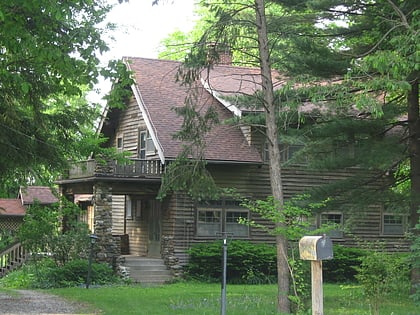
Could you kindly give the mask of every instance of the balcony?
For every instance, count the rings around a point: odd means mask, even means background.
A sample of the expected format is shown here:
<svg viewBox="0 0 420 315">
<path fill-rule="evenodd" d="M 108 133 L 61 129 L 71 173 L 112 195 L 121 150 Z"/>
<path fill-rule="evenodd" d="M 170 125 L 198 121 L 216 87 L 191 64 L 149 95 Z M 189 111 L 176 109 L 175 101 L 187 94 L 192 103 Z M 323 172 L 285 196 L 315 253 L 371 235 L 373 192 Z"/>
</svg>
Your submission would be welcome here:
<svg viewBox="0 0 420 315">
<path fill-rule="evenodd" d="M 108 161 L 99 161 L 92 159 L 90 160 L 73 163 L 68 173 L 67 179 L 79 179 L 93 177 L 112 177 L 131 178 L 145 177 L 152 178 L 161 177 L 164 169 L 163 166 L 159 160 L 150 160 L 130 159 L 126 162 Z"/>
</svg>

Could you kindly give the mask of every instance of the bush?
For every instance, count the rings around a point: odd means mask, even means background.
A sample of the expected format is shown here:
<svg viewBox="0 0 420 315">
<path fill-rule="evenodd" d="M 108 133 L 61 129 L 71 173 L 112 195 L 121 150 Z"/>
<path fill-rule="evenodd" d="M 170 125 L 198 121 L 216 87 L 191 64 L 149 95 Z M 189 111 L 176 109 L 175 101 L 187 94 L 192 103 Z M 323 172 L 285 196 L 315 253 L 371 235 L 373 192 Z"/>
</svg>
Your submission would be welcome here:
<svg viewBox="0 0 420 315">
<path fill-rule="evenodd" d="M 372 310 L 372 314 L 379 314 L 379 308 L 384 299 L 391 294 L 394 296 L 404 296 L 408 295 L 409 289 L 409 266 L 407 258 L 407 255 L 396 254 L 392 254 L 373 250 L 367 255 L 362 258 L 362 262 L 358 270 L 357 279 L 362 286 L 365 295 L 368 299 Z"/>
<path fill-rule="evenodd" d="M 27 264 L 20 269 L 9 274 L 4 278 L 0 282 L 4 287 L 32 289 L 35 288 L 51 288 L 72 287 L 86 284 L 88 269 L 88 260 L 74 260 L 69 262 L 63 266 L 57 266 L 53 260 L 49 258 Z M 92 285 L 102 285 L 116 283 L 120 280 L 114 273 L 111 267 L 105 264 L 92 263 L 91 282 Z"/>
<path fill-rule="evenodd" d="M 357 271 L 356 269 L 360 267 L 361 262 L 361 258 L 366 255 L 366 251 L 362 249 L 358 248 L 349 247 L 333 244 L 333 252 L 334 258 L 331 260 L 327 260 L 323 261 L 323 281 L 331 283 L 341 283 L 356 282 L 356 277 Z"/>
<path fill-rule="evenodd" d="M 276 281 L 277 274 L 276 263 L 276 250 L 274 246 L 263 244 L 255 244 L 245 241 L 234 240 L 228 243 L 227 256 L 227 283 L 243 283 L 252 284 L 271 283 Z M 222 241 L 194 245 L 189 251 L 190 258 L 186 270 L 186 274 L 195 279 L 210 281 L 220 281 L 222 274 L 222 259 L 223 251 L 222 246 Z"/>
</svg>

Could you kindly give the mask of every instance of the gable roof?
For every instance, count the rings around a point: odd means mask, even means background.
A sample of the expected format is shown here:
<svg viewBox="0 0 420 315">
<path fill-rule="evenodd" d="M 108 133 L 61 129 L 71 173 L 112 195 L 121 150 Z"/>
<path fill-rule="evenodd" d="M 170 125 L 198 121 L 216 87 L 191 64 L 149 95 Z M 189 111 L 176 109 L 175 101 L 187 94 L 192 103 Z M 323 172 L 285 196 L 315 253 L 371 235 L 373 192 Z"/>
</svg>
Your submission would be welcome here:
<svg viewBox="0 0 420 315">
<path fill-rule="evenodd" d="M 239 96 L 251 96 L 262 89 L 261 69 L 254 67 L 243 67 L 223 64 L 225 65 L 216 65 L 202 77 L 203 84 L 207 90 L 237 116 L 241 116 L 242 113 L 251 112 L 260 112 L 264 110 L 261 107 L 257 108 L 251 108 L 240 103 Z M 272 70 L 273 89 L 276 90 L 283 86 L 286 80 L 278 71 Z"/>
<path fill-rule="evenodd" d="M 21 187 L 20 190 L 19 194 L 21 201 L 22 205 L 29 205 L 33 204 L 36 200 L 41 204 L 52 204 L 58 202 L 58 198 L 54 195 L 49 187 L 43 186 L 29 186 L 25 187 Z"/>
<path fill-rule="evenodd" d="M 135 83 L 132 88 L 138 104 L 150 133 L 163 163 L 167 160 L 174 159 L 182 152 L 182 142 L 173 138 L 174 134 L 181 129 L 183 118 L 177 115 L 173 108 L 182 108 L 190 90 L 177 82 L 175 76 L 181 63 L 175 61 L 130 57 L 123 58 L 134 75 Z M 231 125 L 222 123 L 213 127 L 206 137 L 206 145 L 205 157 L 208 162 L 258 163 L 262 162 L 261 157 L 255 147 L 249 145 L 240 129 Z M 216 111 L 221 122 L 233 117 L 231 112 L 216 99 L 201 83 L 197 83 L 193 88 L 196 96 L 195 103 L 196 108 L 204 112 L 207 108 L 211 107 Z"/>
<path fill-rule="evenodd" d="M 0 199 L 0 216 L 24 216 L 26 212 L 25 207 L 24 207 L 19 199 Z"/>
</svg>

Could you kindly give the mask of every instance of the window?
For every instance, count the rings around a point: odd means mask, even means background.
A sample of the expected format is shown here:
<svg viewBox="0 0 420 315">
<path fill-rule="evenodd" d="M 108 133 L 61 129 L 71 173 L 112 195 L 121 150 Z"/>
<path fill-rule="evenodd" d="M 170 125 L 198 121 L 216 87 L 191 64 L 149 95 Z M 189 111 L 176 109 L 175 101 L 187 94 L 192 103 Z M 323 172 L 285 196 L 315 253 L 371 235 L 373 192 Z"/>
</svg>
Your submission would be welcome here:
<svg viewBox="0 0 420 315">
<path fill-rule="evenodd" d="M 123 150 L 123 138 L 122 136 L 118 136 L 116 140 L 117 151 L 120 152 L 124 151 Z"/>
<path fill-rule="evenodd" d="M 126 213 L 126 219 L 132 220 L 134 217 L 138 219 L 142 219 L 142 200 L 137 198 L 133 196 L 126 195 L 125 209 Z"/>
<path fill-rule="evenodd" d="M 289 144 L 280 144 L 280 161 L 283 163 L 289 161 L 294 157 L 296 153 L 302 149 L 303 149 L 303 145 Z"/>
<path fill-rule="evenodd" d="M 138 154 L 140 159 L 145 159 L 146 157 L 146 140 L 147 132 L 145 131 L 140 131 L 139 134 L 139 142 L 138 147 L 139 152 Z"/>
<path fill-rule="evenodd" d="M 216 201 L 209 201 L 198 205 L 197 214 L 197 236 L 208 237 L 217 237 L 217 234 L 223 232 L 228 232 L 233 234 L 233 237 L 249 237 L 249 228 L 247 225 L 239 223 L 240 218 L 249 219 L 249 211 L 239 206 L 238 201 L 228 200 L 218 200 Z"/>
<path fill-rule="evenodd" d="M 319 226 L 322 227 L 328 225 L 334 225 L 338 227 L 330 231 L 326 234 L 330 237 L 333 238 L 343 238 L 343 233 L 342 229 L 343 223 L 343 214 L 338 212 L 330 212 L 328 213 L 323 213 L 320 215 Z"/>
<path fill-rule="evenodd" d="M 150 133 L 146 130 L 139 130 L 139 135 L 138 154 L 140 159 L 145 159 L 147 154 L 155 154 L 155 147 L 152 139 Z"/>
<path fill-rule="evenodd" d="M 248 211 L 227 211 L 226 214 L 226 231 L 234 234 L 233 235 L 233 236 L 240 237 L 247 237 L 249 233 L 248 232 L 249 228 L 248 225 L 238 223 L 240 219 L 248 219 Z"/>
<path fill-rule="evenodd" d="M 125 200 L 125 215 L 126 219 L 133 219 L 132 210 L 132 201 L 130 196 L 126 195 Z"/>
<path fill-rule="evenodd" d="M 398 214 L 383 214 L 382 223 L 383 221 L 383 231 L 382 231 L 384 235 L 400 235 L 404 234 L 407 220 L 407 216 Z"/>
</svg>

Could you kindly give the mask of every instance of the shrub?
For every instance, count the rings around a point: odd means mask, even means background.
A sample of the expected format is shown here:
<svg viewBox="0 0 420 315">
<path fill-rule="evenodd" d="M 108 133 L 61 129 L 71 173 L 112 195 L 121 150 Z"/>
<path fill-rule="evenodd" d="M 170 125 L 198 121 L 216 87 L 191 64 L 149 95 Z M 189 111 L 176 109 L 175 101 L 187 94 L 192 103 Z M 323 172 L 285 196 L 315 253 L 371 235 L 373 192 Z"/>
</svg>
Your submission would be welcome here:
<svg viewBox="0 0 420 315">
<path fill-rule="evenodd" d="M 365 296 L 367 297 L 371 306 L 372 314 L 376 315 L 379 314 L 379 308 L 381 303 L 386 296 L 390 294 L 394 296 L 408 295 L 409 287 L 409 265 L 407 262 L 407 255 L 392 254 L 373 250 L 363 257 L 360 267 L 356 269 L 359 273 L 355 276 L 363 288 Z"/>
<path fill-rule="evenodd" d="M 323 281 L 331 283 L 338 283 L 355 282 L 356 278 L 355 277 L 357 273 L 356 269 L 360 266 L 361 262 L 361 258 L 366 255 L 366 251 L 362 249 L 358 248 L 349 247 L 333 244 L 333 251 L 334 259 L 328 260 L 323 261 Z"/>
<path fill-rule="evenodd" d="M 255 244 L 245 241 L 234 240 L 228 243 L 227 266 L 227 281 L 230 283 L 259 283 L 270 283 L 276 281 L 276 250 L 274 246 L 263 244 Z M 199 244 L 192 247 L 189 251 L 190 258 L 186 270 L 187 275 L 196 279 L 208 281 L 218 281 L 222 275 L 222 241 Z"/>
<path fill-rule="evenodd" d="M 63 266 L 57 266 L 53 260 L 49 258 L 45 258 L 39 261 L 33 261 L 25 265 L 20 269 L 9 274 L 5 277 L 0 282 L 4 287 L 32 289 L 35 288 L 51 288 L 72 287 L 86 284 L 88 269 L 88 260 L 74 260 L 69 262 Z M 91 282 L 92 285 L 104 285 L 119 282 L 120 280 L 114 273 L 111 267 L 105 264 L 92 263 Z"/>
</svg>

